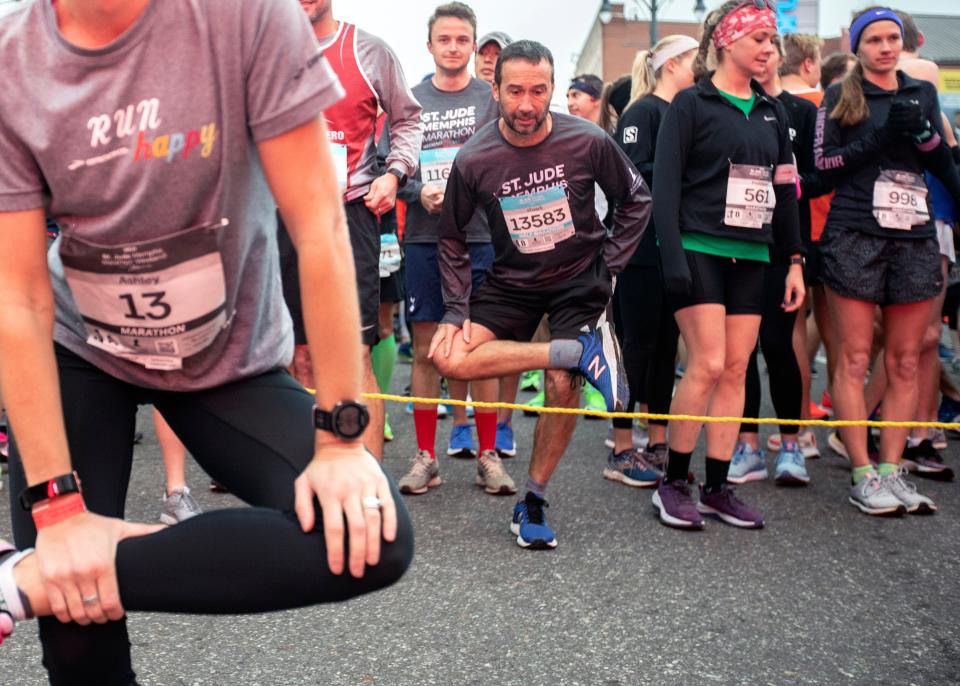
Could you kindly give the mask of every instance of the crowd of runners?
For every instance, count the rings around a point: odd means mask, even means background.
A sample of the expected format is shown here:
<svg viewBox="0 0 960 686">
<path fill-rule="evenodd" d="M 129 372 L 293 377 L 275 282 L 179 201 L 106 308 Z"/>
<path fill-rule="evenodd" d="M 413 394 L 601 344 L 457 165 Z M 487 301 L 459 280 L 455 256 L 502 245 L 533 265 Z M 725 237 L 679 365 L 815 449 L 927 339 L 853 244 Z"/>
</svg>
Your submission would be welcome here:
<svg viewBox="0 0 960 686">
<path fill-rule="evenodd" d="M 907 13 L 875 6 L 854 15 L 848 52 L 824 56 L 816 35 L 778 35 L 774 2 L 730 0 L 707 14 L 700 39 L 669 35 L 636 56 L 632 73 L 609 84 L 589 73 L 557 85 L 553 54 L 538 36 L 478 35 L 475 11 L 458 1 L 425 12 L 426 45 L 436 68 L 412 87 L 388 42 L 336 17 L 331 0 L 248 0 L 240 12 L 215 1 L 36 0 L 0 20 L 0 232 L 10 255 L 0 287 L 0 384 L 11 425 L 2 427 L 16 546 L 0 541 L 0 641 L 22 620 L 37 617 L 51 683 L 134 684 L 124 612 L 244 613 L 337 601 L 386 587 L 404 574 L 414 550 L 406 501 L 442 485 L 437 418 L 453 414 L 446 455 L 476 461 L 476 484 L 491 495 L 517 495 L 509 526 L 522 548 L 556 548 L 557 536 L 546 520 L 547 489 L 576 428 L 575 414 L 542 414 L 537 418 L 528 473 L 516 482 L 503 463 L 518 454 L 511 410 L 412 402 L 405 413 L 361 394 L 391 391 L 399 350 L 411 356 L 410 397 L 515 403 L 520 387 L 538 392 L 528 406 L 752 418 L 760 414 L 762 351 L 780 430 L 762 444 L 757 424 L 612 420 L 600 477 L 649 490 L 661 523 L 681 529 L 703 529 L 705 514 L 739 528 L 761 528 L 765 518 L 731 487 L 771 476 L 785 487 L 810 484 L 805 460 L 821 455 L 812 430 L 787 421 L 820 418 L 953 422 L 960 414 L 960 394 L 941 365 L 942 319 L 956 328 L 958 298 L 948 297 L 960 198 L 957 135 L 938 105 L 936 65 L 919 57 L 923 37 Z M 850 461 L 849 503 L 868 515 L 931 514 L 938 506 L 907 475 L 952 480 L 944 431 L 884 426 L 877 435 L 861 426 L 830 433 L 829 448 Z M 161 526 L 123 522 L 139 405 L 151 404 L 167 473 Z M 183 477 L 188 450 L 215 482 L 254 507 L 201 512 Z M 396 485 L 382 468 L 384 441 L 412 429 L 418 449 Z M 811 400 L 811 362 L 823 353 L 828 390 Z M 690 462 L 703 432 L 706 470 L 694 494 Z M 565 87 L 568 112 L 550 108 Z"/>
</svg>

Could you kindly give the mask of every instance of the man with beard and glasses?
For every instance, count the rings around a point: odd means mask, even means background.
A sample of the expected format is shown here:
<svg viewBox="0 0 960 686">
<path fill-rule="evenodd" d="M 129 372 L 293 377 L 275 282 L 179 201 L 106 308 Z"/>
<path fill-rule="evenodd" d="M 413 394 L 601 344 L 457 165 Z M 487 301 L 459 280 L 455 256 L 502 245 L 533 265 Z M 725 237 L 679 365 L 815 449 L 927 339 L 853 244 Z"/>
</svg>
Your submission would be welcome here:
<svg viewBox="0 0 960 686">
<path fill-rule="evenodd" d="M 393 209 L 398 191 L 415 171 L 420 150 L 420 106 L 408 88 L 397 58 L 383 41 L 346 22 L 339 22 L 333 17 L 333 0 L 301 0 L 324 55 L 346 92 L 346 97 L 324 113 L 349 229 L 360 303 L 362 342 L 365 347 L 363 392 L 379 392 L 371 361 L 371 348 L 377 343 L 380 300 L 379 287 L 380 217 Z M 282 225 L 278 233 L 285 298 L 293 316 L 296 344 L 293 371 L 299 381 L 310 388 L 314 385 L 311 363 L 301 311 L 297 256 Z M 364 437 L 364 444 L 378 459 L 382 459 L 384 419 L 383 401 L 369 400 L 370 422 Z M 388 115 L 390 148 L 384 174 L 377 160 L 376 129 L 378 106 Z"/>
<path fill-rule="evenodd" d="M 604 315 L 613 290 L 613 276 L 624 267 L 640 241 L 652 207 L 646 184 L 617 144 L 598 127 L 575 117 L 548 111 L 554 91 L 553 57 L 548 48 L 526 39 L 505 47 L 496 66 L 494 93 L 500 109 L 499 119 L 484 126 L 460 149 L 449 173 L 439 229 L 439 263 L 446 310 L 428 352 L 442 375 L 465 380 L 492 378 L 532 369 L 546 369 L 546 398 L 548 406 L 574 408 L 579 396 L 573 374 L 581 374 L 604 395 L 608 410 L 621 410 L 628 394 L 616 339 Z M 568 414 L 545 414 L 538 419 L 529 474 L 509 527 L 522 547 L 542 549 L 556 548 L 557 539 L 545 519 L 545 487 L 571 439 L 576 417 Z M 495 251 L 494 262 L 483 285 L 473 292 L 467 229 L 478 207 L 486 214 Z M 595 182 L 616 204 L 613 231 L 607 232 L 594 208 Z M 549 314 L 551 340 L 542 344 L 529 342 L 543 315 Z"/>
</svg>

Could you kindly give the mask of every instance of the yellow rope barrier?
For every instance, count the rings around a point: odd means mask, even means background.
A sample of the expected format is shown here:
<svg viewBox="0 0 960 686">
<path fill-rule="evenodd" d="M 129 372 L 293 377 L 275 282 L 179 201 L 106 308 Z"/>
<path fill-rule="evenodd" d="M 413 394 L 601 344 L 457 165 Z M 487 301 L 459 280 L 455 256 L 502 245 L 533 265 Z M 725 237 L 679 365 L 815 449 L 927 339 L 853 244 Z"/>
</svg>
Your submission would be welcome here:
<svg viewBox="0 0 960 686">
<path fill-rule="evenodd" d="M 568 414 L 607 418 L 649 419 L 672 421 L 691 421 L 707 423 L 737 423 L 837 427 L 865 426 L 872 427 L 900 427 L 909 428 L 918 427 L 960 430 L 960 423 L 905 421 L 848 420 L 819 420 L 815 419 L 801 420 L 770 418 L 710 417 L 703 416 L 659 414 L 638 412 L 634 413 L 597 411 L 577 408 L 535 407 L 514 403 L 468 401 L 404 396 L 378 393 L 362 393 L 365 398 L 396 402 L 411 402 L 423 404 L 467 406 L 486 409 L 507 409 L 548 414 Z"/>
</svg>

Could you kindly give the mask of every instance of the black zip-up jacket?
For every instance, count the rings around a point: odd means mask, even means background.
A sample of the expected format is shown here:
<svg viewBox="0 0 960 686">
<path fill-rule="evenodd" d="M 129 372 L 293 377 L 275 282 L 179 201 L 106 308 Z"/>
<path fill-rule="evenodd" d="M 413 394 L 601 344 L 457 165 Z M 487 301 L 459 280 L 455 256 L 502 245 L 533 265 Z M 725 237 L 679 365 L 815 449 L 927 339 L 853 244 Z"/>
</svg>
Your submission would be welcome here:
<svg viewBox="0 0 960 686">
<path fill-rule="evenodd" d="M 802 253 L 795 180 L 796 174 L 786 112 L 780 101 L 767 95 L 758 83 L 751 79 L 751 87 L 756 94 L 756 102 L 749 116 L 721 95 L 711 80 L 712 71 L 693 86 L 678 93 L 664 116 L 659 132 L 654 165 L 654 186 L 657 190 L 653 205 L 653 219 L 657 227 L 665 284 L 667 292 L 682 293 L 689 290 L 691 277 L 681 241 L 681 232 L 694 232 L 776 245 L 782 254 Z M 764 166 L 772 169 L 776 203 L 771 223 L 757 229 L 724 225 L 729 164 Z"/>
<path fill-rule="evenodd" d="M 889 229 L 879 226 L 873 214 L 873 192 L 875 183 L 882 170 L 908 171 L 921 176 L 926 168 L 943 182 L 955 201 L 960 202 L 960 181 L 949 150 L 942 138 L 942 123 L 936 90 L 932 84 L 914 79 L 898 69 L 899 89 L 895 92 L 883 90 L 865 79 L 862 83 L 869 110 L 869 117 L 855 126 L 844 126 L 829 116 L 841 96 L 840 84 L 829 87 L 818 111 L 814 150 L 816 164 L 822 176 L 835 184 L 836 190 L 827 220 L 827 228 L 853 230 L 883 237 L 924 239 L 936 235 L 932 209 L 927 198 L 930 222 L 914 226 L 909 230 Z M 884 125 L 893 99 L 916 101 L 935 130 L 934 137 L 919 147 L 911 137 L 891 133 Z"/>
<path fill-rule="evenodd" d="M 808 246 L 811 244 L 811 223 L 810 200 L 828 193 L 833 187 L 819 175 L 814 158 L 814 140 L 816 124 L 817 106 L 810 101 L 783 90 L 777 98 L 784 106 L 789 122 L 792 146 L 796 161 L 802 191 L 798 206 L 802 241 Z"/>
<path fill-rule="evenodd" d="M 615 136 L 615 140 L 636 167 L 652 192 L 654 163 L 657 136 L 663 116 L 669 106 L 668 102 L 657 96 L 650 94 L 631 104 L 621 116 Z M 632 265 L 657 266 L 659 262 L 659 252 L 654 224 L 652 220 L 648 225 L 640 244 L 630 261 Z"/>
</svg>

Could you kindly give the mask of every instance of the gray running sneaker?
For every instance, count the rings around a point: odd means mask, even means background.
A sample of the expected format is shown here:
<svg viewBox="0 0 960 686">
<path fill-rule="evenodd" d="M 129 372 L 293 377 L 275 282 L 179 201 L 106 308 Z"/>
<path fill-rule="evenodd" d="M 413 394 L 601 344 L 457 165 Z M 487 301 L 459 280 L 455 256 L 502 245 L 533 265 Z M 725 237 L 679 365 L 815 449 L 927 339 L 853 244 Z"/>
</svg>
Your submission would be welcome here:
<svg viewBox="0 0 960 686">
<path fill-rule="evenodd" d="M 849 498 L 849 502 L 866 514 L 877 516 L 900 516 L 906 513 L 906 506 L 887 487 L 880 477 L 874 474 L 851 486 Z"/>
<path fill-rule="evenodd" d="M 442 482 L 439 476 L 439 470 L 437 462 L 427 450 L 420 450 L 412 460 L 411 467 L 398 483 L 399 491 L 404 494 L 424 494 L 432 487 L 440 486 Z"/>
<path fill-rule="evenodd" d="M 202 513 L 202 509 L 199 504 L 191 494 L 189 488 L 185 486 L 180 489 L 175 489 L 171 494 L 164 497 L 162 511 L 160 517 L 160 522 L 166 525 L 171 526 L 184 521 Z"/>
<path fill-rule="evenodd" d="M 916 485 L 902 478 L 909 472 L 902 465 L 898 471 L 881 477 L 881 481 L 886 488 L 891 493 L 905 506 L 908 513 L 917 514 L 933 514 L 938 510 L 937 505 L 928 497 L 918 493 Z"/>
<path fill-rule="evenodd" d="M 514 482 L 504 469 L 500 458 L 495 450 L 484 450 L 477 459 L 477 468 L 476 485 L 484 488 L 486 493 L 494 495 L 508 495 L 518 492 Z"/>
</svg>

